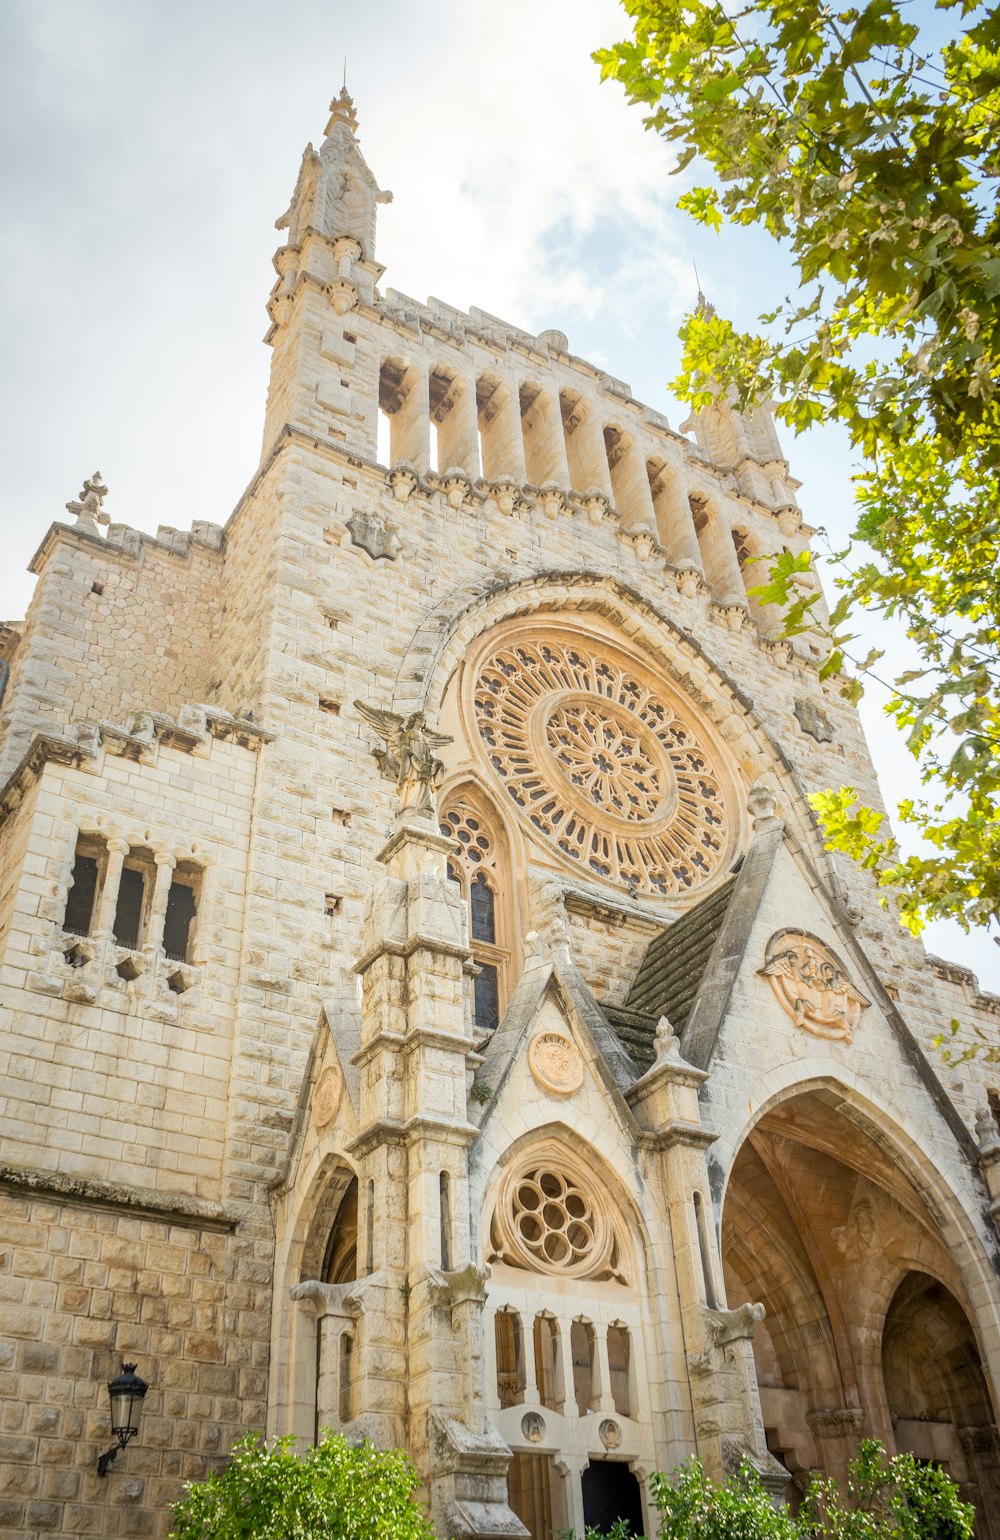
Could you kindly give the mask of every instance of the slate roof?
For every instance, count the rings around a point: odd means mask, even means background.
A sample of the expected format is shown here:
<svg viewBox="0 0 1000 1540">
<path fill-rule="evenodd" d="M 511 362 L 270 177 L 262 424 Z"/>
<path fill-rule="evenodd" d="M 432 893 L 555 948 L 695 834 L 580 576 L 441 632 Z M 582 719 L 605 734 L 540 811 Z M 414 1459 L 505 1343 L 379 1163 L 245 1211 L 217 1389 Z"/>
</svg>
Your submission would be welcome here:
<svg viewBox="0 0 1000 1540">
<path fill-rule="evenodd" d="M 712 894 L 693 907 L 650 943 L 626 1000 L 620 1005 L 602 1005 L 603 1012 L 624 1048 L 643 1069 L 653 1062 L 655 1027 L 661 1015 L 666 1015 L 676 1033 L 681 1034 L 686 1026 L 715 943 L 736 887 L 735 875 Z"/>
</svg>

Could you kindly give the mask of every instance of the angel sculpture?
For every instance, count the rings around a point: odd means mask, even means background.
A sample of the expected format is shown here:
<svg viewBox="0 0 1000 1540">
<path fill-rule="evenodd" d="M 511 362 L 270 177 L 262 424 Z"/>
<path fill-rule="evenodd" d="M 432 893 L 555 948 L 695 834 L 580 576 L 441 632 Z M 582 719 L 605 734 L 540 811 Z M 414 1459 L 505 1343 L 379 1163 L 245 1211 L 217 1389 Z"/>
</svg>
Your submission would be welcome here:
<svg viewBox="0 0 1000 1540">
<path fill-rule="evenodd" d="M 353 702 L 364 719 L 385 742 L 387 748 L 375 751 L 375 757 L 384 776 L 395 779 L 399 796 L 399 808 L 433 816 L 435 812 L 435 792 L 444 776 L 444 764 L 433 752 L 454 740 L 450 737 L 430 730 L 423 712 L 416 712 L 405 718 L 394 712 L 370 707 L 358 699 Z"/>
</svg>

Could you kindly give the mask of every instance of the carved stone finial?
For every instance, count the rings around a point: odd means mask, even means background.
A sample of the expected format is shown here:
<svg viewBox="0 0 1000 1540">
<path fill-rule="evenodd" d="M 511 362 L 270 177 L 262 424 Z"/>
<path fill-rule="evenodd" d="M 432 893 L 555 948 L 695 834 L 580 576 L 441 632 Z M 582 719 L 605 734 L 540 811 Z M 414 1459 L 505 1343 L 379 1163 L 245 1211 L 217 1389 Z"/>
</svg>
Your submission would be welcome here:
<svg viewBox="0 0 1000 1540">
<path fill-rule="evenodd" d="M 95 471 L 92 477 L 85 480 L 78 499 L 65 504 L 67 511 L 75 515 L 78 527 L 85 528 L 96 534 L 99 525 L 108 525 L 111 518 L 103 511 L 103 500 L 109 490 L 103 482 L 100 471 Z"/>
<path fill-rule="evenodd" d="M 433 751 L 454 741 L 451 737 L 431 730 L 423 712 L 414 712 L 405 718 L 396 713 L 368 706 L 359 699 L 353 703 L 364 719 L 384 741 L 386 748 L 375 751 L 375 756 L 383 775 L 396 781 L 400 812 L 412 812 L 430 818 L 436 818 L 436 791 L 444 776 L 444 764 Z"/>
<path fill-rule="evenodd" d="M 560 961 L 570 962 L 570 939 L 568 925 L 564 914 L 556 914 L 549 923 L 549 940 L 553 958 Z"/>
<path fill-rule="evenodd" d="M 754 832 L 758 833 L 772 826 L 776 819 L 776 795 L 770 783 L 763 777 L 753 783 L 747 795 L 747 807 L 753 821 Z"/>
<path fill-rule="evenodd" d="M 668 1062 L 677 1062 L 680 1058 L 680 1040 L 665 1014 L 658 1019 L 655 1032 L 654 1043 L 655 1061 L 654 1068 Z"/>
<path fill-rule="evenodd" d="M 532 930 L 524 937 L 524 951 L 527 967 L 543 961 L 545 954 L 545 948 L 543 940 L 536 930 Z"/>
</svg>

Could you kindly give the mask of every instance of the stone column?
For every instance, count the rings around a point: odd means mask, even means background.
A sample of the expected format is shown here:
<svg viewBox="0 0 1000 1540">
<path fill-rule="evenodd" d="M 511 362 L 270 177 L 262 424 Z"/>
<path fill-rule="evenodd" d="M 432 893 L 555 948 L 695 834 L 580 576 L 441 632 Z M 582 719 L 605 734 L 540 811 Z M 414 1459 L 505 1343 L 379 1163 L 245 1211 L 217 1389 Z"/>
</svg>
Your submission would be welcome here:
<svg viewBox="0 0 1000 1540">
<path fill-rule="evenodd" d="M 706 533 L 705 574 L 714 591 L 717 601 L 723 605 L 739 604 L 747 606 L 746 592 L 729 521 L 716 507 L 710 511 L 710 520 Z"/>
<path fill-rule="evenodd" d="M 655 511 L 644 456 L 637 442 L 632 436 L 624 434 L 609 451 L 608 458 L 615 503 L 621 518 L 621 527 L 627 531 L 645 530 L 658 539 Z"/>
<path fill-rule="evenodd" d="M 537 1380 L 537 1368 L 535 1348 L 535 1327 L 536 1315 L 525 1316 L 524 1325 L 524 1377 L 525 1383 L 524 1400 L 526 1404 L 537 1404 L 539 1400 L 539 1392 Z"/>
<path fill-rule="evenodd" d="M 147 926 L 147 937 L 144 949 L 155 955 L 162 946 L 168 896 L 176 861 L 175 857 L 169 853 L 160 852 L 155 855 L 156 874 L 150 905 Z"/>
<path fill-rule="evenodd" d="M 441 475 L 452 469 L 462 470 L 472 481 L 480 476 L 480 461 L 475 383 L 466 379 L 456 379 L 452 384 L 445 402 L 439 412 L 439 441 L 438 470 Z"/>
<path fill-rule="evenodd" d="M 601 419 L 595 405 L 580 399 L 565 420 L 565 428 L 572 489 L 580 493 L 595 490 L 605 497 L 613 504 L 613 493 Z"/>
<path fill-rule="evenodd" d="M 539 487 L 552 483 L 565 490 L 571 486 L 562 418 L 556 391 L 552 388 L 540 390 L 522 413 L 522 427 L 526 465 L 526 478 L 532 484 Z"/>
<path fill-rule="evenodd" d="M 689 501 L 686 480 L 679 468 L 666 465 L 658 473 L 652 491 L 659 539 L 665 550 L 668 562 L 680 571 L 693 570 L 703 575 L 702 557 Z"/>
<path fill-rule="evenodd" d="M 606 1414 L 615 1412 L 614 1402 L 611 1388 L 607 1338 L 607 1322 L 595 1321 L 592 1326 L 594 1359 L 592 1387 L 592 1406 L 595 1412 Z"/>
<path fill-rule="evenodd" d="M 482 409 L 482 474 L 488 481 L 508 476 L 520 486 L 526 481 L 525 458 L 519 400 L 516 386 L 501 382 Z"/>
<path fill-rule="evenodd" d="M 112 938 L 120 881 L 124 860 L 130 848 L 128 842 L 123 839 L 108 839 L 108 856 L 95 919 L 94 930 L 95 939 L 108 940 Z"/>
<path fill-rule="evenodd" d="M 663 1017 L 657 1031 L 656 1063 L 633 1087 L 627 1097 L 640 1123 L 649 1130 L 654 1151 L 647 1178 L 670 1213 L 670 1236 L 691 1389 L 696 1449 L 710 1475 L 719 1480 L 743 1453 L 756 1465 L 765 1483 L 783 1491 L 788 1476 L 767 1451 L 750 1343 L 755 1322 L 763 1316 L 763 1306 L 747 1304 L 731 1311 L 710 1308 L 709 1301 L 721 1292 L 721 1259 L 714 1226 L 706 1222 L 700 1234 L 693 1194 L 699 1193 L 706 1216 L 712 1213 L 706 1151 L 717 1135 L 700 1124 L 698 1089 L 710 1076 L 681 1058 L 678 1040 Z"/>
<path fill-rule="evenodd" d="M 388 1396 L 401 1422 L 404 1442 L 426 1485 L 432 1517 L 441 1534 L 469 1540 L 491 1524 L 490 1533 L 521 1533 L 506 1503 L 507 1448 L 487 1425 L 484 1407 L 482 1320 L 486 1278 L 468 1260 L 468 1150 L 478 1133 L 467 1117 L 467 1071 L 474 1040 L 464 1001 L 464 969 L 472 957 L 466 938 L 466 908 L 446 869 L 452 842 L 438 834 L 433 818 L 412 809 L 398 814 L 396 831 L 378 857 L 386 871 L 373 890 L 366 910 L 362 958 L 362 1045 L 354 1061 L 361 1069 L 360 1132 L 351 1149 L 361 1164 L 362 1215 L 367 1179 L 376 1183 L 373 1215 L 361 1218 L 361 1245 L 371 1222 L 375 1271 L 367 1283 L 373 1302 L 365 1307 L 365 1332 L 376 1309 L 382 1349 L 377 1381 L 374 1366 L 357 1382 L 358 1414 L 373 1412 Z M 457 1267 L 440 1267 L 440 1174 L 449 1177 Z"/>
<path fill-rule="evenodd" d="M 419 475 L 425 474 L 430 464 L 430 416 L 427 368 L 422 361 L 409 366 L 404 381 L 406 388 L 401 405 L 390 420 L 390 458 L 393 465 L 405 461 L 412 465 Z"/>
</svg>

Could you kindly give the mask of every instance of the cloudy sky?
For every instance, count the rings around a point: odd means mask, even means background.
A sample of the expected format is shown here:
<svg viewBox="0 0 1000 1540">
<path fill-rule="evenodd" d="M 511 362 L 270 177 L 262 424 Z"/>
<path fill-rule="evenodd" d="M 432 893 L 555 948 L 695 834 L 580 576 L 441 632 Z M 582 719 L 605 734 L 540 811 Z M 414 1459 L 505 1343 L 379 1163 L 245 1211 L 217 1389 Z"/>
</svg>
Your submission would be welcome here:
<svg viewBox="0 0 1000 1540">
<path fill-rule="evenodd" d="M 746 325 L 785 291 L 789 275 L 771 246 L 754 234 L 705 235 L 675 211 L 669 155 L 614 86 L 602 86 L 589 52 L 623 34 L 623 14 L 612 0 L 371 0 L 59 0 L 3 0 L 0 4 L 0 311 L 0 411 L 7 431 L 0 510 L 0 617 L 22 616 L 31 590 L 25 564 L 84 476 L 99 467 L 110 488 L 111 517 L 145 529 L 227 518 L 258 458 L 269 355 L 262 343 L 277 216 L 286 208 L 304 143 L 321 140 L 329 99 L 340 86 L 345 57 L 367 160 L 396 201 L 380 211 L 378 258 L 388 268 L 382 284 L 465 308 L 474 304 L 531 330 L 559 327 L 575 352 L 605 366 L 677 423 L 683 415 L 665 392 L 677 360 L 676 326 L 695 295 L 694 259 L 709 297 Z M 789 448 L 808 518 L 840 538 L 851 525 L 851 491 L 845 445 L 826 429 Z M 865 720 L 889 799 L 915 790 L 902 748 L 870 697 Z M 976 968 L 985 986 L 1000 987 L 1000 955 L 987 939 L 935 926 L 929 947 Z"/>
</svg>

